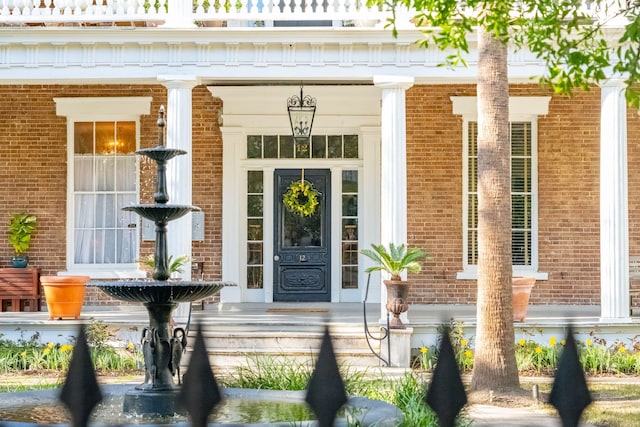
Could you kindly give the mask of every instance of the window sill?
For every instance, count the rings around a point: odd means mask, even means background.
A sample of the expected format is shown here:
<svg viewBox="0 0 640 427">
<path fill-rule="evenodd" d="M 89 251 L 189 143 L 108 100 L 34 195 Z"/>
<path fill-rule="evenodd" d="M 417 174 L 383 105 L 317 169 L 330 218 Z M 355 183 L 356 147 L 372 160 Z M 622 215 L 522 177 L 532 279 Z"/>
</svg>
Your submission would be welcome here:
<svg viewBox="0 0 640 427">
<path fill-rule="evenodd" d="M 137 269 L 133 270 L 106 270 L 84 269 L 71 269 L 73 270 L 62 271 L 57 273 L 58 276 L 66 276 L 77 275 L 88 276 L 92 279 L 140 279 L 148 277 L 146 271 Z"/>
<path fill-rule="evenodd" d="M 514 269 L 512 276 L 522 276 L 533 277 L 537 280 L 548 280 L 548 273 L 544 272 L 540 272 L 532 270 Z M 469 269 L 463 271 L 457 272 L 456 277 L 457 280 L 477 280 L 477 269 Z"/>
</svg>

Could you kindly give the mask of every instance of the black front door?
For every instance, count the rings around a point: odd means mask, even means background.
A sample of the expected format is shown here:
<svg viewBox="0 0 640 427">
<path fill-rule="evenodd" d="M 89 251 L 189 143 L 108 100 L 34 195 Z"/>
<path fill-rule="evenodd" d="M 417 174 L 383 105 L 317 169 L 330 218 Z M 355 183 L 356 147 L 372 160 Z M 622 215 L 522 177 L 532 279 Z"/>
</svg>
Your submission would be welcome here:
<svg viewBox="0 0 640 427">
<path fill-rule="evenodd" d="M 323 169 L 281 169 L 275 171 L 274 212 L 275 223 L 274 232 L 274 301 L 286 301 L 327 302 L 331 300 L 330 285 L 330 170 Z M 318 192 L 318 203 L 312 215 L 298 214 L 287 208 L 283 202 L 283 196 L 288 190 L 291 183 L 301 180 L 303 172 L 305 181 L 309 181 Z"/>
</svg>

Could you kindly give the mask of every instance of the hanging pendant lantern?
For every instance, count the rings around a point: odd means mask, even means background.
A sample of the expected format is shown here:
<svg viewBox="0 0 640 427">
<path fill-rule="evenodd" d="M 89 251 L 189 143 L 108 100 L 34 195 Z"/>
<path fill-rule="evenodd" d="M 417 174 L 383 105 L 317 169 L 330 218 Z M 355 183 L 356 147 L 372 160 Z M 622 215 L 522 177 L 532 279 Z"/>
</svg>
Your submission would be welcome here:
<svg viewBox="0 0 640 427">
<path fill-rule="evenodd" d="M 312 127 L 316 109 L 316 99 L 308 95 L 303 95 L 303 87 L 301 83 L 299 96 L 295 95 L 287 99 L 287 105 L 293 137 L 295 142 L 307 142 L 310 140 Z"/>
</svg>

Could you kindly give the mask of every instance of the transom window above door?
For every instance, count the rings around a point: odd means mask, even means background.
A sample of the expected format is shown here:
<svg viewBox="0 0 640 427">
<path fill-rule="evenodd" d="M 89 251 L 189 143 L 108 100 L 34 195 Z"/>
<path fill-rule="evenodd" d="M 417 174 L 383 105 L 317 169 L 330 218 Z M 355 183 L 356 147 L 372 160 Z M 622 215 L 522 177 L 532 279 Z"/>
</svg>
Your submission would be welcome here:
<svg viewBox="0 0 640 427">
<path fill-rule="evenodd" d="M 311 143 L 299 143 L 294 144 L 294 138 L 290 135 L 249 135 L 247 138 L 247 143 L 246 147 L 248 159 L 289 159 L 298 158 L 327 159 L 357 159 L 359 156 L 358 141 L 358 135 L 313 135 L 311 138 Z"/>
</svg>

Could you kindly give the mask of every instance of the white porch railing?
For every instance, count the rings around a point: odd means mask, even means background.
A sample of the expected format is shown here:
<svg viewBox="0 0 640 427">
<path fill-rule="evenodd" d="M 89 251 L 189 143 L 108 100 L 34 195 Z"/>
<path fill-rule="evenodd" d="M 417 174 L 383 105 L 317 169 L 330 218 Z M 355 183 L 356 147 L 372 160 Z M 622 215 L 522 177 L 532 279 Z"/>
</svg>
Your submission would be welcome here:
<svg viewBox="0 0 640 427">
<path fill-rule="evenodd" d="M 0 25 L 119 25 L 161 26 L 169 28 L 181 28 L 199 26 L 221 26 L 211 23 L 218 22 L 225 22 L 227 26 L 270 26 L 277 21 L 332 21 L 332 26 L 383 26 L 390 14 L 388 10 L 378 7 L 368 7 L 365 0 L 0 0 Z M 610 25 L 619 25 L 621 21 L 609 20 L 622 8 L 628 7 L 627 0 L 611 0 L 605 5 L 594 6 L 592 1 L 583 0 L 582 12 L 591 16 L 597 21 L 606 22 Z M 401 27 L 408 23 L 415 13 L 405 9 L 397 9 L 396 23 Z"/>
<path fill-rule="evenodd" d="M 165 27 L 211 26 L 210 22 L 227 22 L 232 21 L 244 26 L 257 23 L 257 26 L 264 26 L 266 21 L 340 21 L 348 26 L 355 22 L 369 26 L 384 23 L 390 13 L 379 8 L 366 7 L 365 0 L 192 0 L 0 0 L 0 25 L 26 25 L 87 24 L 146 23 L 150 26 L 161 24 Z"/>
</svg>

